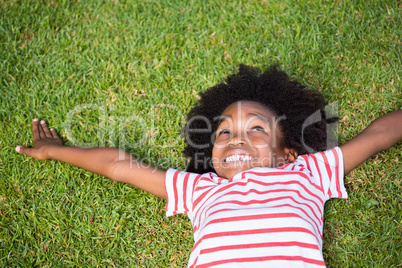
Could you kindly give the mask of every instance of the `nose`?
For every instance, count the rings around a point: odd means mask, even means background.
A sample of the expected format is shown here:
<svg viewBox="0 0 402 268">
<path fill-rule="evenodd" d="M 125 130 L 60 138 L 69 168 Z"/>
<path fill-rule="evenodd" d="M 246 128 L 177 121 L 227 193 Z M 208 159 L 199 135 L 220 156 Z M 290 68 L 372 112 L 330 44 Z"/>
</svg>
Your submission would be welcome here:
<svg viewBox="0 0 402 268">
<path fill-rule="evenodd" d="M 242 133 L 233 133 L 232 137 L 229 139 L 228 144 L 230 146 L 237 146 L 245 144 L 244 137 L 244 136 L 240 134 Z"/>
</svg>

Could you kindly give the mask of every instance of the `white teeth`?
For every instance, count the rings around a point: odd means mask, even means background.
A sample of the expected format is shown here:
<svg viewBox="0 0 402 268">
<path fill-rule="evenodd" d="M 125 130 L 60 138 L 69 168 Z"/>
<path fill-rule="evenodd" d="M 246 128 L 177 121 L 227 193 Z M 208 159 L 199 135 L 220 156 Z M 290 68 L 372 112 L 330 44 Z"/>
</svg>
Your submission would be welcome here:
<svg viewBox="0 0 402 268">
<path fill-rule="evenodd" d="M 229 162 L 242 161 L 250 161 L 254 158 L 253 157 L 246 155 L 232 155 L 228 157 L 225 160 L 225 162 Z"/>
</svg>

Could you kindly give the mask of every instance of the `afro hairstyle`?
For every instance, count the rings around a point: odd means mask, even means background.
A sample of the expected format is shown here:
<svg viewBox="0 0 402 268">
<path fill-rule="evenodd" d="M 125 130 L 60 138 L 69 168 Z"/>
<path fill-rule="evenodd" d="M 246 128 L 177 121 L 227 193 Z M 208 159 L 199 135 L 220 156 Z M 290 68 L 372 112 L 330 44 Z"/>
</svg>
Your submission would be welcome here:
<svg viewBox="0 0 402 268">
<path fill-rule="evenodd" d="M 331 148 L 334 144 L 327 137 L 329 133 L 327 130 L 329 123 L 337 122 L 338 118 L 332 115 L 327 117 L 324 110 L 326 102 L 321 92 L 309 89 L 297 81 L 291 80 L 289 76 L 276 65 L 272 65 L 264 72 L 257 68 L 245 65 L 240 65 L 238 72 L 229 76 L 222 82 L 201 93 L 198 103 L 192 108 L 187 116 L 187 122 L 182 131 L 184 135 L 186 144 L 183 153 L 189 160 L 186 170 L 190 172 L 200 173 L 215 172 L 212 163 L 212 151 L 214 144 L 215 133 L 219 123 L 217 119 L 229 105 L 239 101 L 255 101 L 264 105 L 279 117 L 278 124 L 283 136 L 283 146 L 295 150 L 299 155 L 321 151 Z"/>
</svg>

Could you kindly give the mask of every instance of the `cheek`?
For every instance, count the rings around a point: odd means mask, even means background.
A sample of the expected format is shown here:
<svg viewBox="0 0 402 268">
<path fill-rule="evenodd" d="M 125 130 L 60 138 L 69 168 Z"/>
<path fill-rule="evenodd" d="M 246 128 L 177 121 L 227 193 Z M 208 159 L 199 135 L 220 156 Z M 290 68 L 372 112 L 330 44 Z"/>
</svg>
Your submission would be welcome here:
<svg viewBox="0 0 402 268">
<path fill-rule="evenodd" d="M 265 166 L 270 166 L 270 164 L 272 161 L 275 155 L 275 153 L 268 148 L 264 148 L 264 149 L 259 150 L 260 159 L 264 167 Z"/>
<path fill-rule="evenodd" d="M 221 157 L 219 148 L 215 146 L 213 147 L 212 154 L 212 163 L 214 167 L 214 168 L 219 165 L 219 160 Z"/>
<path fill-rule="evenodd" d="M 222 174 L 222 172 L 224 169 L 224 167 L 222 167 L 222 163 L 220 163 L 218 158 L 214 157 L 212 159 L 212 167 L 214 168 L 215 172 L 216 173 L 220 176 L 224 176 Z"/>
<path fill-rule="evenodd" d="M 259 150 L 269 151 L 272 147 L 272 143 L 271 138 L 261 134 L 259 135 L 249 135 L 248 137 L 250 144 L 251 144 L 256 148 Z"/>
<path fill-rule="evenodd" d="M 217 151 L 216 144 L 215 144 L 212 150 L 212 157 L 213 159 L 217 157 Z"/>
<path fill-rule="evenodd" d="M 278 167 L 284 165 L 286 162 L 286 157 L 285 159 L 286 154 L 283 148 L 278 146 L 278 147 L 272 151 L 275 153 L 275 156 L 273 160 L 274 161 L 273 166 Z"/>
<path fill-rule="evenodd" d="M 250 133 L 246 136 L 248 141 L 254 145 L 261 145 L 268 144 L 269 142 L 269 138 L 266 134 L 255 132 L 257 133 Z"/>
</svg>

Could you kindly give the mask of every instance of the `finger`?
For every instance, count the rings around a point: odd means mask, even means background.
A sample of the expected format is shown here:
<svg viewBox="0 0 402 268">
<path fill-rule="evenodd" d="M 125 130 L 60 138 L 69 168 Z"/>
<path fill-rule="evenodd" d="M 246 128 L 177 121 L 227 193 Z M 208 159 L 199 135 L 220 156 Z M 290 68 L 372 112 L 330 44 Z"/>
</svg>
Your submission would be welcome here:
<svg viewBox="0 0 402 268">
<path fill-rule="evenodd" d="M 50 130 L 50 131 L 53 138 L 59 138 L 59 136 L 56 131 L 56 129 L 55 131 L 52 127 Z"/>
<path fill-rule="evenodd" d="M 37 155 L 36 152 L 34 148 L 28 148 L 24 146 L 17 146 L 15 149 L 18 153 L 26 155 L 40 160 L 44 160 L 37 157 L 39 156 Z"/>
<path fill-rule="evenodd" d="M 46 138 L 46 135 L 43 128 L 42 124 L 44 123 L 41 123 L 45 121 L 41 120 L 38 125 L 38 131 L 40 135 L 41 140 L 42 139 Z"/>
<path fill-rule="evenodd" d="M 21 154 L 27 154 L 27 152 L 28 152 L 30 148 L 27 148 L 23 146 L 18 146 L 15 148 L 16 152 L 17 152 Z"/>
<path fill-rule="evenodd" d="M 18 146 L 15 148 L 16 152 L 21 153 L 23 153 L 23 146 Z"/>
<path fill-rule="evenodd" d="M 45 137 L 50 138 L 52 138 L 52 135 L 45 121 L 43 120 L 40 121 L 40 122 L 43 132 L 45 136 Z"/>
<path fill-rule="evenodd" d="M 39 140 L 40 140 L 41 136 L 40 137 L 39 126 L 39 120 L 40 119 L 36 118 L 34 119 L 33 119 L 32 123 L 32 127 L 33 139 L 34 141 Z"/>
</svg>

